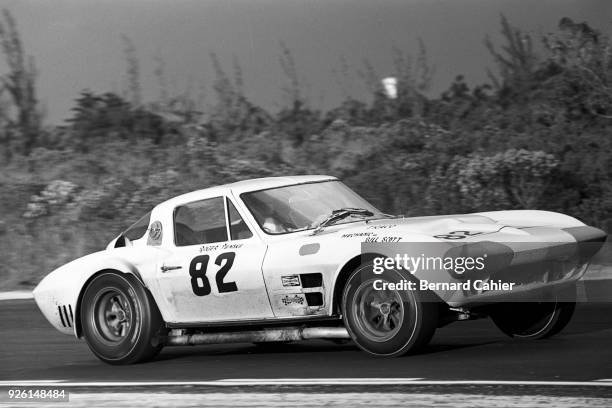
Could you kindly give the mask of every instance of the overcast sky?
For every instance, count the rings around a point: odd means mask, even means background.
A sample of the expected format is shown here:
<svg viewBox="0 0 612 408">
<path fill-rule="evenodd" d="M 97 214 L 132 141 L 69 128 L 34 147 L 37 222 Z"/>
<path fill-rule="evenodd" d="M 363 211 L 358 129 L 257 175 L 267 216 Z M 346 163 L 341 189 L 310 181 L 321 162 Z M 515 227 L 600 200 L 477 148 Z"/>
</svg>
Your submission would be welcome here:
<svg viewBox="0 0 612 408">
<path fill-rule="evenodd" d="M 500 13 L 504 13 L 513 23 L 536 35 L 553 31 L 561 18 L 567 16 L 579 22 L 584 21 L 608 34 L 612 33 L 612 1 L 598 0 L 273 0 L 0 0 L 0 6 L 11 11 L 16 18 L 27 52 L 34 56 L 39 72 L 38 86 L 40 99 L 47 108 L 47 123 L 60 123 L 69 116 L 73 101 L 82 89 L 120 92 L 124 89 L 126 65 L 121 34 L 132 38 L 140 61 L 145 99 L 150 100 L 160 94 L 155 75 L 156 58 L 164 60 L 170 91 L 180 92 L 190 87 L 195 97 L 204 86 L 207 104 L 213 101 L 211 86 L 214 76 L 208 53 L 215 52 L 230 72 L 233 55 L 242 65 L 247 96 L 268 109 L 277 110 L 282 104 L 282 84 L 285 79 L 278 61 L 281 40 L 292 50 L 301 76 L 305 79 L 310 105 L 326 110 L 341 101 L 342 91 L 332 71 L 339 68 L 342 56 L 356 72 L 365 57 L 370 60 L 382 77 L 393 74 L 392 45 L 412 53 L 417 50 L 417 37 L 423 39 L 436 70 L 432 92 L 436 94 L 445 89 L 457 74 L 463 74 L 471 84 L 486 81 L 486 69 L 492 67 L 492 62 L 483 44 L 486 33 L 498 39 Z M 344 81 L 354 97 L 366 97 L 365 85 L 356 74 Z"/>
</svg>

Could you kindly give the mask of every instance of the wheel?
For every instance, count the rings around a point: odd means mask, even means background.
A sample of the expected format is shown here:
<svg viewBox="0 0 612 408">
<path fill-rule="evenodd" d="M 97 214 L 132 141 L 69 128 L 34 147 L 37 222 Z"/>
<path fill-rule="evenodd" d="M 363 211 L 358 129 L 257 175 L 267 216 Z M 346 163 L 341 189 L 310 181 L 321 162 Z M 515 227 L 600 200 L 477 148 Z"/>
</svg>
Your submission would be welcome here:
<svg viewBox="0 0 612 408">
<path fill-rule="evenodd" d="M 101 360 L 110 364 L 129 364 L 144 361 L 153 357 L 160 352 L 163 346 L 160 340 L 163 328 L 163 321 L 158 309 L 149 293 L 134 276 L 110 272 L 101 274 L 93 279 L 86 288 L 82 298 L 82 304 L 80 314 L 80 319 L 84 337 L 91 351 Z"/>
<path fill-rule="evenodd" d="M 344 287 L 341 305 L 344 323 L 353 341 L 364 351 L 377 356 L 398 356 L 415 351 L 429 342 L 436 328 L 438 319 L 438 304 L 431 293 L 417 290 L 379 290 L 384 283 L 398 283 L 406 280 L 416 282 L 411 274 L 393 270 L 388 270 L 379 275 L 372 273 L 372 263 L 365 263 L 352 273 Z"/>
<path fill-rule="evenodd" d="M 559 333 L 570 321 L 575 309 L 576 302 L 570 299 L 575 299 L 576 289 L 574 285 L 559 294 L 551 294 L 542 302 L 525 302 L 503 303 L 495 306 L 489 314 L 495 324 L 504 334 L 517 339 L 533 340 L 547 338 Z M 556 299 L 563 299 L 562 303 Z"/>
</svg>

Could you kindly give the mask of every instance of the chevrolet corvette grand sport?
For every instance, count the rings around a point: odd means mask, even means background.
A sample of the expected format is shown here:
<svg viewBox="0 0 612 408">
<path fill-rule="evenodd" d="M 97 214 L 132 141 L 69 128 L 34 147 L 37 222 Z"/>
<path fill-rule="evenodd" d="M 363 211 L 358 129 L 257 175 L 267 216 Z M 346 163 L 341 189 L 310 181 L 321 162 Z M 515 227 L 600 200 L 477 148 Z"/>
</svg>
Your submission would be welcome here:
<svg viewBox="0 0 612 408">
<path fill-rule="evenodd" d="M 396 356 L 417 350 L 430 340 L 436 328 L 457 320 L 490 317 L 503 332 L 515 338 L 540 339 L 557 333 L 569 322 L 575 306 L 576 281 L 584 274 L 589 261 L 606 238 L 606 233 L 560 213 L 525 210 L 408 218 L 384 214 L 332 176 L 294 176 L 243 181 L 184 194 L 161 203 L 117 237 L 104 250 L 77 259 L 48 274 L 34 290 L 35 301 L 50 323 L 61 332 L 84 338 L 93 353 L 107 364 L 126 364 L 152 359 L 164 346 L 240 342 L 283 342 L 317 338 L 354 342 L 363 350 L 376 356 Z"/>
</svg>

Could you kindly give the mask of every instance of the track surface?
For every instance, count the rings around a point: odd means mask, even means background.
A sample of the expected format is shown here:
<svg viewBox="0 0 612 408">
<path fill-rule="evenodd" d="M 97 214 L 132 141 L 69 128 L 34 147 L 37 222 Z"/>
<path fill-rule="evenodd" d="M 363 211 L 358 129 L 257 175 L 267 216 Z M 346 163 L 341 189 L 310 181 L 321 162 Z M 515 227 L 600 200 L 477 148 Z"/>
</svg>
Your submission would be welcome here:
<svg viewBox="0 0 612 408">
<path fill-rule="evenodd" d="M 573 320 L 562 334 L 547 340 L 528 342 L 515 341 L 502 335 L 488 319 L 455 323 L 438 330 L 431 344 L 422 354 L 393 359 L 371 358 L 352 345 L 336 345 L 326 341 L 313 341 L 263 348 L 248 344 L 175 348 L 166 348 L 155 361 L 139 365 L 116 367 L 105 365 L 92 355 L 84 342 L 56 332 L 44 318 L 31 300 L 0 302 L 0 380 L 9 381 L 50 380 L 85 381 L 201 381 L 238 378 L 264 379 L 269 378 L 422 378 L 428 380 L 459 380 L 588 381 L 612 378 L 612 303 L 587 303 L 579 305 Z"/>
</svg>

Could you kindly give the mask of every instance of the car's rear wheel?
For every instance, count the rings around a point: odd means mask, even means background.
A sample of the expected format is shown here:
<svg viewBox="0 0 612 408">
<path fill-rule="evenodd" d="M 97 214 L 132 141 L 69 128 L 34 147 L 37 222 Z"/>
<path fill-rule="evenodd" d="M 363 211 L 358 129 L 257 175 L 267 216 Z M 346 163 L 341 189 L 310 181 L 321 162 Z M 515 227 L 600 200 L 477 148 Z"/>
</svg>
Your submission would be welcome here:
<svg viewBox="0 0 612 408">
<path fill-rule="evenodd" d="M 372 263 L 365 263 L 353 272 L 346 282 L 342 298 L 342 312 L 345 325 L 352 339 L 362 350 L 377 356 L 398 356 L 415 351 L 429 342 L 435 331 L 438 320 L 438 304 L 430 293 L 421 291 L 417 288 L 396 290 L 387 288 L 383 290 L 385 284 L 409 281 L 415 282 L 411 274 L 388 269 L 381 274 L 373 274 Z"/>
<path fill-rule="evenodd" d="M 516 339 L 533 340 L 551 337 L 565 328 L 573 315 L 576 304 L 575 300 L 576 288 L 572 286 L 559 293 L 548 294 L 542 302 L 523 302 L 503 303 L 496 305 L 491 309 L 490 316 L 497 327 L 505 334 Z"/>
<path fill-rule="evenodd" d="M 130 364 L 148 360 L 156 355 L 162 349 L 163 345 L 160 338 L 163 333 L 163 321 L 158 309 L 149 293 L 134 276 L 108 272 L 96 276 L 89 284 L 85 290 L 82 300 L 80 314 L 81 325 L 84 337 L 90 349 L 101 360 L 110 364 Z"/>
</svg>

